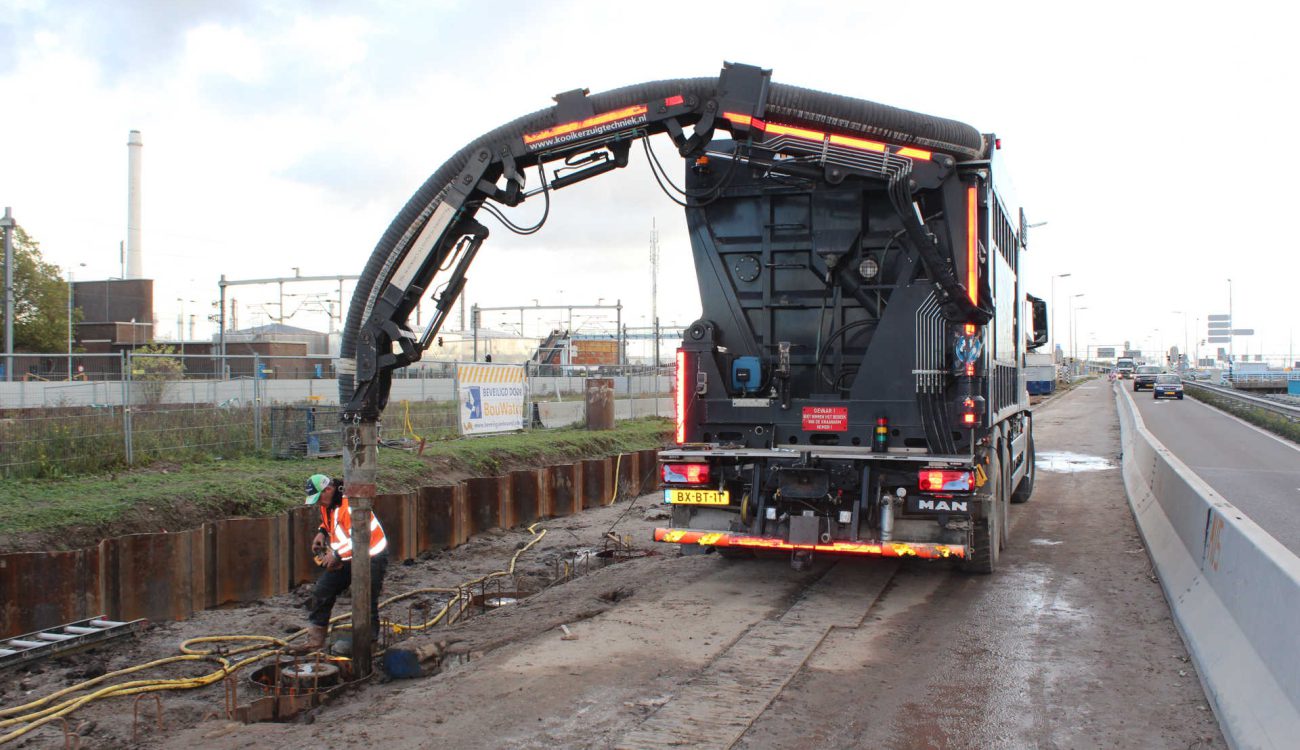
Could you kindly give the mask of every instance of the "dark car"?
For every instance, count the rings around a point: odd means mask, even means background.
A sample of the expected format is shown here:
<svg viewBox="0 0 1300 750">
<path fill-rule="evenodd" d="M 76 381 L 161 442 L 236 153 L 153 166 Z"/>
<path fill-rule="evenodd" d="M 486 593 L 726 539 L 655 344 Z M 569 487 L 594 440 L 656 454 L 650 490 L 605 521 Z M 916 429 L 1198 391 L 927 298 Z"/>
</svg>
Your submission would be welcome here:
<svg viewBox="0 0 1300 750">
<path fill-rule="evenodd" d="M 1182 382 L 1180 377 L 1176 375 L 1167 373 L 1158 375 L 1152 387 L 1154 399 L 1159 399 L 1163 397 L 1175 398 L 1182 400 L 1184 396 L 1184 392 Z"/>
<path fill-rule="evenodd" d="M 1134 376 L 1133 392 L 1135 392 L 1153 387 L 1157 378 L 1162 373 L 1162 368 L 1157 365 L 1142 365 L 1137 367 Z"/>
</svg>

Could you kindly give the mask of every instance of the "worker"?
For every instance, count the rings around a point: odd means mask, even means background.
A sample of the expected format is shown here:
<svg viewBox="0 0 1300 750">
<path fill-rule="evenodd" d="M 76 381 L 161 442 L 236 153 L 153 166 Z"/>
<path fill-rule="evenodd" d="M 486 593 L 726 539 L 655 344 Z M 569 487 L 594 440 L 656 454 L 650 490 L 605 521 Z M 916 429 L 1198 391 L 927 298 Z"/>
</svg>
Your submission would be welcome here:
<svg viewBox="0 0 1300 750">
<path fill-rule="evenodd" d="M 343 491 L 343 482 L 323 474 L 314 474 L 307 481 L 305 504 L 318 506 L 320 510 L 320 525 L 312 543 L 312 552 L 323 569 L 314 587 L 309 622 L 307 642 L 295 650 L 306 654 L 324 649 L 332 609 L 338 595 L 350 587 L 352 571 L 351 511 L 347 497 Z M 376 634 L 379 626 L 378 603 L 387 566 L 386 537 L 378 518 L 372 514 L 370 526 L 371 620 Z"/>
</svg>

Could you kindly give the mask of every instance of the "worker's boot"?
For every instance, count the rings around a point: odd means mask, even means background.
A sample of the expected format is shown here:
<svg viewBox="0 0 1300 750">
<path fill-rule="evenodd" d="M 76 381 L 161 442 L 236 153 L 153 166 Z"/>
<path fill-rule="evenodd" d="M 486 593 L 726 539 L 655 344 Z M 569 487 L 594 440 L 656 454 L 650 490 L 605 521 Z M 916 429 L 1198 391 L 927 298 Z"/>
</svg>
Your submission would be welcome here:
<svg viewBox="0 0 1300 750">
<path fill-rule="evenodd" d="M 303 644 L 290 648 L 294 653 L 303 654 L 307 654 L 324 650 L 327 634 L 327 626 L 318 626 L 313 624 L 308 626 L 307 631 L 307 639 Z"/>
</svg>

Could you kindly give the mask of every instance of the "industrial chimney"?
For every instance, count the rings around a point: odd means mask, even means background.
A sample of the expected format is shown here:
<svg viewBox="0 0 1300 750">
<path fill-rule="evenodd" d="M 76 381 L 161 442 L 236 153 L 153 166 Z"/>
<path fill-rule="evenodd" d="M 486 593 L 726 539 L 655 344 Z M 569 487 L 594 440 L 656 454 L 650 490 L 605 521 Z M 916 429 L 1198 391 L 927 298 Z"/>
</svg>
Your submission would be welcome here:
<svg viewBox="0 0 1300 750">
<path fill-rule="evenodd" d="M 143 144 L 140 131 L 133 130 L 129 132 L 128 149 L 129 158 L 128 179 L 127 267 L 125 275 L 127 279 L 144 279 L 141 237 L 141 164 Z"/>
</svg>

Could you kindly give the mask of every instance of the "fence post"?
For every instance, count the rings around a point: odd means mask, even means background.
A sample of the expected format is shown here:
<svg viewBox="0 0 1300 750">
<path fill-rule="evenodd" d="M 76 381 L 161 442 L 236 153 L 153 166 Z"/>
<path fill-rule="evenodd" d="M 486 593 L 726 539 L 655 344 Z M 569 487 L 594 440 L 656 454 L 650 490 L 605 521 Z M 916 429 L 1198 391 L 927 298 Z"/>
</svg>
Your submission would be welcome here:
<svg viewBox="0 0 1300 750">
<path fill-rule="evenodd" d="M 132 415 L 131 392 L 131 371 L 133 364 L 131 351 L 124 351 L 122 355 L 122 368 L 121 372 L 122 394 L 123 431 L 126 462 L 129 467 L 133 464 Z"/>
<path fill-rule="evenodd" d="M 537 374 L 531 362 L 525 362 L 525 410 L 525 429 L 531 431 L 533 428 L 534 400 L 533 391 L 533 378 Z"/>
<path fill-rule="evenodd" d="M 262 448 L 262 418 L 260 381 L 262 373 L 260 366 L 260 354 L 254 352 L 253 385 L 254 417 L 254 442 L 255 450 L 260 452 Z"/>
</svg>

